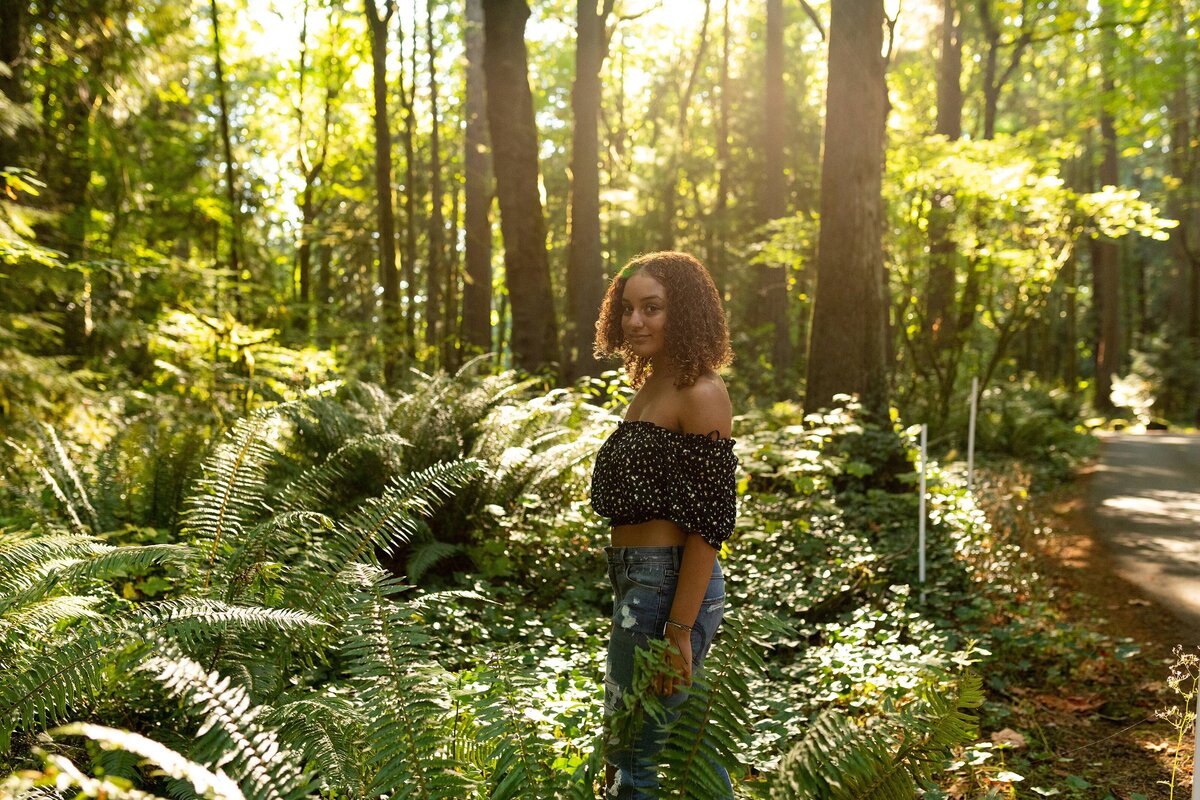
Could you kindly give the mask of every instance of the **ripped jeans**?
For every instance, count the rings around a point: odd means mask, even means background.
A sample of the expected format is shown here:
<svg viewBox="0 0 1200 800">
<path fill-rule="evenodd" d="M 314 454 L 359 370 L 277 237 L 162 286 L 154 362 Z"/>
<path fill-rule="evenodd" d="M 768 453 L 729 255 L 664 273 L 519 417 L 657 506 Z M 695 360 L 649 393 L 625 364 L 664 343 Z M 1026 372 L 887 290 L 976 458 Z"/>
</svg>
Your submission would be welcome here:
<svg viewBox="0 0 1200 800">
<path fill-rule="evenodd" d="M 608 575 L 614 589 L 613 617 L 604 682 L 606 731 L 610 717 L 633 685 L 634 649 L 645 648 L 649 639 L 660 639 L 673 602 L 683 551 L 683 546 L 651 547 L 609 547 L 605 548 L 608 564 Z M 640 728 L 632 741 L 618 741 L 619 737 L 610 734 L 606 740 L 605 761 L 615 776 L 606 797 L 627 800 L 642 800 L 653 796 L 650 790 L 658 787 L 658 754 L 664 743 L 664 733 L 661 725 L 643 711 Z M 725 592 L 723 575 L 717 559 L 696 620 L 678 620 L 694 626 L 691 635 L 693 680 L 697 677 L 724 615 Z M 661 700 L 671 722 L 679 717 L 678 708 L 687 696 L 687 688 L 683 687 Z M 730 789 L 727 797 L 732 798 L 732 789 L 725 769 L 716 767 Z"/>
</svg>

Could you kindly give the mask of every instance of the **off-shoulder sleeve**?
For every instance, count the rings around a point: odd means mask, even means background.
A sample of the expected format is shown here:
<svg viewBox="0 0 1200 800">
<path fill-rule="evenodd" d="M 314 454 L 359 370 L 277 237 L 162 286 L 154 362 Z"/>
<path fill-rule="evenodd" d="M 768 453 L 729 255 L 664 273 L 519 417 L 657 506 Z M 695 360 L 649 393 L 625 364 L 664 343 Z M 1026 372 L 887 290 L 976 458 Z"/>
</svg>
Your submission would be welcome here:
<svg viewBox="0 0 1200 800">
<path fill-rule="evenodd" d="M 732 535 L 736 514 L 736 476 L 737 458 L 733 451 L 734 439 L 726 438 L 717 439 L 695 434 L 683 434 L 681 443 L 678 479 L 671 481 L 670 515 L 672 520 L 687 532 L 699 534 L 708 544 L 717 549 Z"/>
</svg>

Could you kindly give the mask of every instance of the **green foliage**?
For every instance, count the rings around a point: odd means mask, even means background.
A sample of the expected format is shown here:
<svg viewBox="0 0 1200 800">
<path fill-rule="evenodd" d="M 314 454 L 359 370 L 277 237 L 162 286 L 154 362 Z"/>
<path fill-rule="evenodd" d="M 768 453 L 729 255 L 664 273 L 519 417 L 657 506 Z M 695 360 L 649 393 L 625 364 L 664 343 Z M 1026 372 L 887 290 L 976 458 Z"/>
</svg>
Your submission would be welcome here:
<svg viewBox="0 0 1200 800">
<path fill-rule="evenodd" d="M 917 698 L 900 709 L 898 716 L 877 725 L 860 727 L 836 711 L 824 712 L 813 721 L 810 733 L 784 756 L 769 796 L 774 799 L 802 798 L 816 800 L 906 800 L 915 796 L 918 788 L 929 786 L 936 771 L 950 758 L 952 747 L 969 743 L 977 736 L 975 718 L 963 710 L 979 707 L 983 701 L 980 676 L 966 671 L 951 688 L 942 688 L 933 676 L 917 691 Z"/>
<path fill-rule="evenodd" d="M 557 391 L 534 397 L 510 375 L 487 381 L 466 375 L 421 377 L 395 396 L 368 384 L 352 384 L 247 416 L 212 444 L 184 498 L 180 542 L 119 523 L 117 547 L 101 540 L 120 505 L 95 501 L 97 469 L 72 464 L 73 445 L 48 431 L 37 446 L 20 445 L 25 466 L 49 491 L 29 501 L 40 521 L 0 536 L 0 711 L 6 767 L 43 765 L 28 780 L 52 780 L 129 782 L 112 790 L 192 797 L 186 775 L 212 781 L 221 769 L 246 797 L 594 797 L 604 777 L 600 696 L 607 596 L 595 560 L 607 533 L 578 500 L 595 447 L 613 421 L 598 386 L 590 398 Z M 879 787 L 927 785 L 930 770 L 965 733 L 968 682 L 958 698 L 927 676 L 956 664 L 981 664 L 999 686 L 1021 670 L 1050 671 L 1091 648 L 1088 640 L 1027 600 L 1018 608 L 990 587 L 1027 579 L 1017 555 L 999 541 L 970 495 L 935 465 L 930 475 L 929 582 L 916 592 L 913 433 L 859 418 L 852 404 L 817 417 L 782 403 L 738 419 L 741 501 L 739 532 L 725 558 L 731 611 L 667 738 L 662 796 L 711 797 L 719 762 L 746 791 L 775 792 L 773 777 L 833 783 L 884 775 Z M 123 741 L 175 763 L 169 779 L 99 754 L 88 765 L 60 738 L 33 749 L 37 730 L 85 715 L 94 721 L 122 721 L 131 734 L 94 733 Z M 139 480 L 136 440 L 157 436 L 157 425 L 122 427 L 120 459 L 107 447 L 93 454 L 111 474 Z M 499 552 L 510 561 L 488 570 L 439 571 L 459 556 L 427 552 L 459 544 L 446 535 L 455 519 L 468 527 L 473 558 Z M 662 705 L 642 684 L 626 695 L 625 720 Z M 409 421 L 425 404 L 440 404 L 440 423 Z M 503 550 L 487 550 L 472 537 L 503 532 Z M 133 589 L 149 573 L 167 587 L 154 594 Z M 662 643 L 642 654 L 641 681 Z M 387 563 L 418 566 L 417 574 L 384 568 Z M 415 439 L 446 459 L 414 451 Z"/>
</svg>

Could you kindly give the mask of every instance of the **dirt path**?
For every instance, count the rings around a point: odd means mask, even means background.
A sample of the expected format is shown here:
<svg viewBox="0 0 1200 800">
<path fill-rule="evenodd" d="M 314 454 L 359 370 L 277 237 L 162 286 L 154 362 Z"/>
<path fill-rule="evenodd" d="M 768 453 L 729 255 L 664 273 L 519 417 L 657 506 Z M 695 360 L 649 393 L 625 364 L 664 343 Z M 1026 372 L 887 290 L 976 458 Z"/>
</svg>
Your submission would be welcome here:
<svg viewBox="0 0 1200 800">
<path fill-rule="evenodd" d="M 1170 434 L 1109 434 L 1102 437 L 1100 456 L 1093 468 L 1087 488 L 1089 519 L 1107 563 L 1092 566 L 1114 574 L 1137 586 L 1182 624 L 1182 628 L 1168 626 L 1172 638 L 1184 644 L 1200 644 L 1200 435 Z"/>
<path fill-rule="evenodd" d="M 1180 702 L 1178 697 L 1165 684 L 1174 645 L 1195 643 L 1193 622 L 1173 613 L 1160 599 L 1118 572 L 1119 559 L 1094 524 L 1096 515 L 1089 510 L 1089 499 L 1095 498 L 1103 461 L 1082 472 L 1078 481 L 1043 499 L 1053 534 L 1038 538 L 1035 548 L 1042 573 L 1059 597 L 1058 605 L 1067 619 L 1114 638 L 1141 646 L 1141 655 L 1121 662 L 1114 653 L 1086 665 L 1075 677 L 1079 697 L 1097 706 L 1090 714 L 1055 714 L 1045 708 L 1037 709 L 1038 724 L 1053 730 L 1054 752 L 1068 758 L 1058 772 L 1064 775 L 1085 763 L 1090 765 L 1094 791 L 1067 797 L 1166 798 L 1169 792 L 1161 782 L 1169 779 L 1176 752 L 1172 728 L 1154 716 L 1155 711 Z M 1177 780 L 1175 798 L 1190 797 L 1192 739 L 1188 737 L 1182 749 L 1182 777 Z M 1103 791 L 1095 780 L 1097 774 L 1104 776 Z"/>
</svg>

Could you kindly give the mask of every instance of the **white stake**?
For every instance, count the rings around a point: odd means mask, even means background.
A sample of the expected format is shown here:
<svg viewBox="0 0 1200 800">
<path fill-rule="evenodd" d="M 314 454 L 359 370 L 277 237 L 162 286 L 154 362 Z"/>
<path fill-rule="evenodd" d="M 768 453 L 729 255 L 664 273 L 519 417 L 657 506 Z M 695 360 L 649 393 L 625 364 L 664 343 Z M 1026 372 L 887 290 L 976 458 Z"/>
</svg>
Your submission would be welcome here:
<svg viewBox="0 0 1200 800">
<path fill-rule="evenodd" d="M 920 463 L 919 528 L 919 583 L 924 586 L 926 574 L 926 476 L 927 450 L 927 425 L 922 423 L 920 437 Z M 922 587 L 921 602 L 925 602 L 925 592 Z"/>
<path fill-rule="evenodd" d="M 972 386 L 970 400 L 969 427 L 968 438 L 968 491 L 973 490 L 973 468 L 975 435 L 978 398 L 978 376 L 972 378 Z"/>
<path fill-rule="evenodd" d="M 1192 800 L 1200 800 L 1200 779 L 1197 778 L 1195 765 L 1200 763 L 1200 691 L 1197 691 L 1197 714 L 1194 723 L 1194 753 L 1193 768 L 1192 791 Z"/>
</svg>

